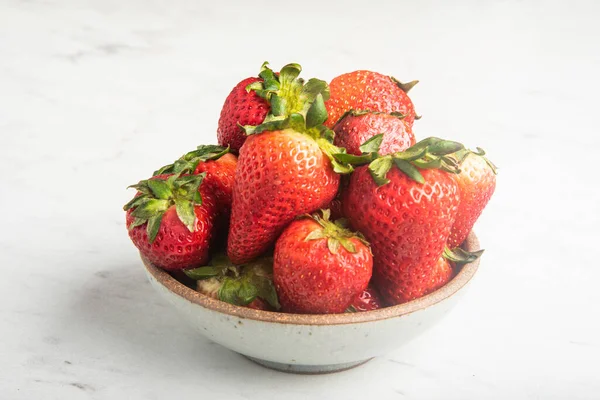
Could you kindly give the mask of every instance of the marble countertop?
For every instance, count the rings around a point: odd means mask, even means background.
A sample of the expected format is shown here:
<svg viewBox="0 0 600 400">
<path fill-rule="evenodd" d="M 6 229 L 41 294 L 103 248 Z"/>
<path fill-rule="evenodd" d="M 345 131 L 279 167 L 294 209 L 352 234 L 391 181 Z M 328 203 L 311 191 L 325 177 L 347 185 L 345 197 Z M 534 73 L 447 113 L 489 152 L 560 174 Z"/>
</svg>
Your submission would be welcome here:
<svg viewBox="0 0 600 400">
<path fill-rule="evenodd" d="M 122 399 L 206 398 L 215 399 L 338 399 L 597 399 L 600 391 L 599 249 L 600 187 L 596 162 L 600 146 L 598 107 L 600 56 L 598 49 L 600 3 L 511 1 L 409 2 L 300 2 L 292 9 L 275 2 L 222 2 L 115 0 L 0 0 L 0 207 L 3 221 L 0 238 L 0 399 Z M 407 346 L 356 369 L 326 376 L 295 376 L 264 369 L 196 334 L 154 293 L 144 276 L 138 256 L 126 234 L 121 207 L 133 194 L 124 188 L 198 144 L 214 142 L 217 119 L 225 96 L 241 78 L 256 74 L 265 58 L 276 68 L 294 60 L 304 65 L 304 75 L 328 79 L 353 69 L 370 69 L 421 82 L 411 93 L 422 119 L 414 125 L 417 137 L 442 136 L 485 148 L 500 168 L 496 194 L 476 227 L 485 251 L 479 272 L 460 304 L 443 322 Z"/>
</svg>

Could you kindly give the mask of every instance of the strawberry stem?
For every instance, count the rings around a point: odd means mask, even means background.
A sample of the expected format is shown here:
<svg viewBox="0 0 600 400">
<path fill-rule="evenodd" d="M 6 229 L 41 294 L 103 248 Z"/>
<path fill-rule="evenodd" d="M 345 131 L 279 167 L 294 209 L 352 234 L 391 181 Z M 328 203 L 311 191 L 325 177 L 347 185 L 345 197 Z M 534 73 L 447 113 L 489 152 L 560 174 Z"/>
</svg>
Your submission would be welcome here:
<svg viewBox="0 0 600 400">
<path fill-rule="evenodd" d="M 443 253 L 443 257 L 450 261 L 460 265 L 470 263 L 476 260 L 483 254 L 484 250 L 482 249 L 474 252 L 470 252 L 458 247 L 450 249 L 446 246 Z"/>
<path fill-rule="evenodd" d="M 305 216 L 314 220 L 320 225 L 322 229 L 317 229 L 311 232 L 304 240 L 308 241 L 320 239 L 326 239 L 329 251 L 333 254 L 338 254 L 340 246 L 352 254 L 357 252 L 355 245 L 350 239 L 354 238 L 369 247 L 369 244 L 361 234 L 347 229 L 347 221 L 344 219 L 339 219 L 333 222 L 329 220 L 331 213 L 329 209 L 324 209 L 317 213 Z"/>
</svg>

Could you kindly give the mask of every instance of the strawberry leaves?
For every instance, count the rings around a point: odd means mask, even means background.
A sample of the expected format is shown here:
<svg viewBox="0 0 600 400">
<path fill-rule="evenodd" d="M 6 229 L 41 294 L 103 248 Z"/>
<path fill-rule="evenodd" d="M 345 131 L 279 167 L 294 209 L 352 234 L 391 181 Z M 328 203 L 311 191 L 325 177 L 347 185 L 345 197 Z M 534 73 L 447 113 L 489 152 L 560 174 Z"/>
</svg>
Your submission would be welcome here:
<svg viewBox="0 0 600 400">
<path fill-rule="evenodd" d="M 165 165 L 153 173 L 153 176 L 165 174 L 192 174 L 196 169 L 199 163 L 218 159 L 230 151 L 229 147 L 225 147 L 216 145 L 200 145 L 194 150 L 187 153 L 171 164 Z"/>
<path fill-rule="evenodd" d="M 259 76 L 264 80 L 250 84 L 247 88 L 248 91 L 253 90 L 270 104 L 270 110 L 262 124 L 255 126 L 242 126 L 247 135 L 258 134 L 267 131 L 274 131 L 286 129 L 293 129 L 298 132 L 304 133 L 315 139 L 324 153 L 329 158 L 335 172 L 341 174 L 347 174 L 353 171 L 352 166 L 340 158 L 336 158 L 333 154 L 345 153 L 345 149 L 333 145 L 334 133 L 322 124 L 329 118 L 324 102 L 330 97 L 329 88 L 326 82 L 312 77 L 306 83 L 300 76 L 301 66 L 295 63 L 284 66 L 278 75 L 271 70 L 266 62 L 262 66 Z"/>
<path fill-rule="evenodd" d="M 271 305 L 275 309 L 279 309 L 280 306 L 272 279 L 272 258 L 266 257 L 241 266 L 235 265 L 224 255 L 216 255 L 210 262 L 211 265 L 184 271 L 187 276 L 195 280 L 211 280 L 217 285 L 216 296 L 219 300 L 236 305 L 245 306 L 251 303 L 257 298 L 261 298 Z"/>
<path fill-rule="evenodd" d="M 312 231 L 305 237 L 304 241 L 307 241 L 323 239 L 327 239 L 327 247 L 332 254 L 339 254 L 340 246 L 350 253 L 357 253 L 356 247 L 351 239 L 356 239 L 367 246 L 369 246 L 369 244 L 360 233 L 353 232 L 347 229 L 347 221 L 344 219 L 339 219 L 334 222 L 329 221 L 331 213 L 329 209 L 321 210 L 321 214 L 317 213 L 304 216 L 315 220 L 321 227 Z"/>
<path fill-rule="evenodd" d="M 164 214 L 171 206 L 175 206 L 178 217 L 190 232 L 194 232 L 196 220 L 194 206 L 202 204 L 199 188 L 206 174 L 202 173 L 198 175 L 179 176 L 179 174 L 173 175 L 167 178 L 154 178 L 142 181 L 135 185 L 129 186 L 138 190 L 138 194 L 123 207 L 125 211 L 132 210 L 131 215 L 134 219 L 128 228 L 129 230 L 147 223 L 147 234 L 149 243 L 153 243 L 159 231 Z"/>
<path fill-rule="evenodd" d="M 302 70 L 300 64 L 292 63 L 284 66 L 277 75 L 269 68 L 269 64 L 265 61 L 258 76 L 263 79 L 247 86 L 246 91 L 253 91 L 270 104 L 270 110 L 262 124 L 255 126 L 241 126 L 248 135 L 274 130 L 285 129 L 289 123 L 288 119 L 295 114 L 302 116 L 305 126 L 308 130 L 321 124 L 328 118 L 324 103 L 329 97 L 329 90 L 326 82 L 312 77 L 305 83 L 304 79 L 298 77 Z"/>
<path fill-rule="evenodd" d="M 388 172 L 391 168 L 393 163 L 392 156 L 383 156 L 385 157 L 378 158 L 371 162 L 368 167 L 370 173 L 377 185 L 380 186 L 384 185 L 390 182 L 390 181 L 386 176 Z"/>
<path fill-rule="evenodd" d="M 484 253 L 483 249 L 473 252 L 469 252 L 459 247 L 452 249 L 445 247 L 443 254 L 443 257 L 450 261 L 460 265 L 470 263 L 476 260 Z"/>
<path fill-rule="evenodd" d="M 355 156 L 344 153 L 337 153 L 332 156 L 342 162 L 354 165 L 360 165 L 369 164 L 368 168 L 371 175 L 379 187 L 388 183 L 387 174 L 394 165 L 411 179 L 419 183 L 424 183 L 425 181 L 419 169 L 440 169 L 453 174 L 460 173 L 460 161 L 459 154 L 466 148 L 460 143 L 432 137 L 423 140 L 403 151 L 383 156 L 379 155 L 379 148 L 383 140 L 383 133 L 374 136 L 361 145 L 360 149 L 363 153 L 359 156 Z"/>
</svg>

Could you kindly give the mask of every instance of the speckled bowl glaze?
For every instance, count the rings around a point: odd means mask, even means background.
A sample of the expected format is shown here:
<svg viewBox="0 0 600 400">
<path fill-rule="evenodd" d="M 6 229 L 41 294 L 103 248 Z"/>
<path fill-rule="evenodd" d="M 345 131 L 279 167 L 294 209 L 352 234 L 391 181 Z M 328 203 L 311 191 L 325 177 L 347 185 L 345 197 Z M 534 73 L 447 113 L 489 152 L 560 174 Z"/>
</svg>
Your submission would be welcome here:
<svg viewBox="0 0 600 400">
<path fill-rule="evenodd" d="M 154 288 L 171 304 L 201 333 L 215 342 L 241 354 L 266 367 L 287 372 L 316 374 L 340 371 L 362 364 L 376 356 L 382 355 L 403 345 L 435 324 L 453 308 L 478 268 L 480 260 L 464 266 L 448 284 L 433 293 L 408 303 L 367 312 L 323 315 L 311 315 L 289 314 L 257 310 L 236 306 L 210 298 L 184 285 L 162 270 L 142 258 L 148 278 Z M 469 251 L 479 250 L 479 242 L 472 231 L 462 247 Z"/>
</svg>

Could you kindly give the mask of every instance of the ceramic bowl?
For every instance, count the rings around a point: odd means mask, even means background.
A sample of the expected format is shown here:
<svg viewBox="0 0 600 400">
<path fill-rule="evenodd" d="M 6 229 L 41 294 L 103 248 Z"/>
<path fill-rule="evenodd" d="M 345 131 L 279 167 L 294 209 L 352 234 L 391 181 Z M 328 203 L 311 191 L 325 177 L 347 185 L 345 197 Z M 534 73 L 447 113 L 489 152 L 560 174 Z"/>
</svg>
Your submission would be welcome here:
<svg viewBox="0 0 600 400">
<path fill-rule="evenodd" d="M 184 285 L 167 273 L 143 259 L 149 281 L 159 294 L 177 309 L 190 324 L 209 339 L 245 356 L 263 366 L 288 372 L 305 373 L 323 373 L 344 370 L 364 363 L 372 358 L 389 352 L 405 344 L 435 324 L 453 308 L 478 268 L 479 260 L 464 266 L 449 283 L 432 293 L 416 300 L 399 305 L 366 312 L 323 315 L 309 315 L 278 313 L 251 309 L 233 305 L 210 298 Z M 462 247 L 469 251 L 479 250 L 479 242 L 472 231 Z"/>
</svg>

